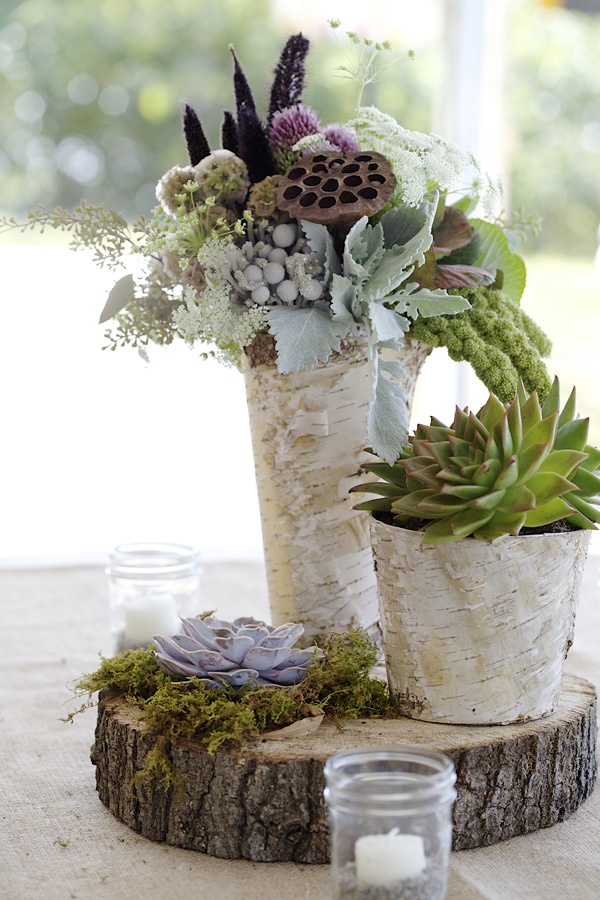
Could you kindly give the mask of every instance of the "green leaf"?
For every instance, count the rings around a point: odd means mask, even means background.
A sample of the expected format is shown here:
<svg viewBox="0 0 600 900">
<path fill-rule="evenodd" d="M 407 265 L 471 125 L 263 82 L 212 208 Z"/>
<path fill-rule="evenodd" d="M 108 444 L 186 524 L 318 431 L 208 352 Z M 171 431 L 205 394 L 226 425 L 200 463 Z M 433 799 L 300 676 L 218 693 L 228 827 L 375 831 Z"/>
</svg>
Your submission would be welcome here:
<svg viewBox="0 0 600 900">
<path fill-rule="evenodd" d="M 537 443 L 545 443 L 550 446 L 554 445 L 556 447 L 555 441 L 557 421 L 558 416 L 556 413 L 548 417 L 539 421 L 534 425 L 525 431 L 521 445 L 523 450 Z"/>
<path fill-rule="evenodd" d="M 404 468 L 399 465 L 390 466 L 384 463 L 369 463 L 361 467 L 366 471 L 390 483 L 397 485 L 405 485 L 406 475 Z M 356 490 L 358 486 L 351 489 Z"/>
<path fill-rule="evenodd" d="M 481 244 L 475 265 L 484 268 L 502 270 L 504 277 L 502 290 L 512 298 L 515 302 L 519 303 L 525 287 L 526 279 L 526 272 L 525 265 L 521 257 L 511 252 L 507 237 L 498 225 L 479 219 L 471 219 L 470 224 L 477 230 L 481 237 Z"/>
<path fill-rule="evenodd" d="M 519 477 L 520 474 L 518 458 L 516 455 L 512 455 L 506 462 L 501 472 L 499 473 L 494 486 L 498 489 L 505 489 L 513 486 Z"/>
<path fill-rule="evenodd" d="M 574 486 L 573 483 L 562 476 L 555 473 L 547 472 L 538 472 L 528 480 L 528 488 L 535 494 L 536 500 L 536 506 L 541 505 L 572 490 Z"/>
<path fill-rule="evenodd" d="M 102 324 L 114 317 L 126 307 L 135 298 L 135 282 L 132 275 L 128 274 L 117 281 L 109 293 L 106 303 L 100 315 L 99 324 Z"/>
<path fill-rule="evenodd" d="M 518 534 L 526 519 L 525 513 L 519 513 L 497 512 L 490 521 L 481 528 L 474 536 L 491 542 L 502 536 L 509 534 L 515 535 Z"/>
<path fill-rule="evenodd" d="M 398 497 L 399 490 L 397 485 L 384 482 L 375 482 L 373 483 L 360 483 L 351 487 L 351 492 L 369 493 L 376 494 L 382 497 Z"/>
<path fill-rule="evenodd" d="M 576 419 L 563 425 L 557 432 L 554 444 L 556 449 L 575 449 L 583 452 L 587 440 L 589 427 L 589 419 Z"/>
<path fill-rule="evenodd" d="M 501 506 L 503 512 L 524 512 L 534 509 L 536 505 L 536 498 L 534 493 L 526 485 L 516 485 L 507 489 Z"/>
<path fill-rule="evenodd" d="M 519 451 L 519 475 L 521 480 L 525 481 L 539 469 L 544 467 L 546 457 L 553 455 L 548 453 L 550 446 L 546 443 L 537 443 Z M 558 471 L 564 475 L 569 473 L 562 471 L 560 461 L 558 461 L 556 468 L 551 465 L 547 468 L 552 471 Z"/>
<path fill-rule="evenodd" d="M 586 453 L 574 450 L 565 449 L 563 450 L 552 450 L 541 462 L 539 469 L 540 472 L 554 472 L 568 478 L 576 467 L 577 468 L 587 458 Z M 581 471 L 580 467 L 577 471 Z"/>
<path fill-rule="evenodd" d="M 404 206 L 393 207 L 381 217 L 380 222 L 383 231 L 384 245 L 387 249 L 399 245 L 405 245 L 426 226 L 429 230 L 431 226 L 432 208 L 433 204 L 428 203 L 419 208 Z"/>
<path fill-rule="evenodd" d="M 536 393 L 531 393 L 525 402 L 519 393 L 519 398 L 521 406 L 521 416 L 523 435 L 528 435 L 528 432 L 542 420 L 542 413 Z"/>
<path fill-rule="evenodd" d="M 472 479 L 474 483 L 489 487 L 493 486 L 496 478 L 501 471 L 502 465 L 499 459 L 486 459 L 484 463 L 481 464 L 473 474 Z"/>
<path fill-rule="evenodd" d="M 378 512 L 390 512 L 391 508 L 390 499 L 386 497 L 367 501 L 366 500 L 351 507 L 355 510 Z"/>
<path fill-rule="evenodd" d="M 596 505 L 588 502 L 573 492 L 566 495 L 563 499 L 569 502 L 572 507 L 574 507 L 579 515 L 569 516 L 564 517 L 572 524 L 576 524 L 583 528 L 591 528 L 590 523 L 596 523 L 600 522 L 600 508 Z"/>
<path fill-rule="evenodd" d="M 452 485 L 444 484 L 440 492 L 442 496 L 449 496 L 468 501 L 474 501 L 480 498 L 484 495 L 486 490 L 484 486 L 470 484 L 456 485 Z"/>
<path fill-rule="evenodd" d="M 592 473 L 580 467 L 572 477 L 572 481 L 586 497 L 590 498 L 600 494 L 600 476 Z"/>
<path fill-rule="evenodd" d="M 557 497 L 547 503 L 543 504 L 527 513 L 525 524 L 528 527 L 539 527 L 557 521 L 570 515 L 573 511 L 572 506 L 565 502 L 565 498 Z"/>
<path fill-rule="evenodd" d="M 340 337 L 329 315 L 324 311 L 315 308 L 303 309 L 288 309 L 281 306 L 269 310 L 267 316 L 270 332 L 275 335 L 277 354 L 277 368 L 283 374 L 314 368 L 318 361 L 327 362 L 332 352 L 340 350 Z"/>
<path fill-rule="evenodd" d="M 503 490 L 496 490 L 498 491 L 493 491 L 482 496 L 473 501 L 472 506 L 481 510 L 489 510 L 496 509 L 504 497 L 506 492 Z"/>
</svg>

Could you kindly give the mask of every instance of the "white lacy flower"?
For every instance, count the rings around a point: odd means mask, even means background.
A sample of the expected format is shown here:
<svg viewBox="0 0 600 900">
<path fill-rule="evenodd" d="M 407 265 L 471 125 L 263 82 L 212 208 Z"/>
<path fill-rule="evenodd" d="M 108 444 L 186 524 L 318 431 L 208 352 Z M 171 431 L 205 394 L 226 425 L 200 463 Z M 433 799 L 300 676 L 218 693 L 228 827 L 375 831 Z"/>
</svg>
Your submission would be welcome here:
<svg viewBox="0 0 600 900">
<path fill-rule="evenodd" d="M 360 108 L 358 117 L 347 124 L 356 130 L 361 149 L 379 152 L 389 159 L 398 182 L 391 203 L 404 203 L 410 206 L 419 206 L 428 192 L 435 189 L 445 192 L 457 191 L 480 201 L 488 209 L 501 200 L 503 194 L 501 182 L 493 180 L 482 172 L 480 165 L 472 153 L 465 152 L 452 143 L 435 134 L 426 134 L 406 130 L 393 118 L 374 107 Z"/>
<path fill-rule="evenodd" d="M 192 344 L 196 341 L 206 344 L 214 344 L 219 350 L 218 356 L 221 362 L 231 365 L 237 365 L 241 348 L 252 343 L 257 333 L 266 329 L 267 324 L 265 310 L 258 307 L 244 308 L 231 303 L 228 286 L 209 284 L 199 295 L 191 288 L 186 289 L 185 294 L 186 305 L 178 308 L 173 315 L 173 324 L 183 339 Z"/>
</svg>

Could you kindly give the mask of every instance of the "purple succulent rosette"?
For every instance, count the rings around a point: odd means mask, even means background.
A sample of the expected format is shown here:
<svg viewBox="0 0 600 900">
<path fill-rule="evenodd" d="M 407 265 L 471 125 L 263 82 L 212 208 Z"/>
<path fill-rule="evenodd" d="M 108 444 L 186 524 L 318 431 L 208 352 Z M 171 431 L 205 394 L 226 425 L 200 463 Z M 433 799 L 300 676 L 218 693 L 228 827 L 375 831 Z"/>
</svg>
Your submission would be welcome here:
<svg viewBox="0 0 600 900">
<path fill-rule="evenodd" d="M 251 683 L 261 686 L 287 687 L 297 684 L 305 677 L 309 662 L 324 655 L 319 648 L 302 649 L 293 647 L 304 631 L 303 625 L 290 623 L 274 627 L 251 617 L 240 617 L 229 623 L 211 615 L 203 618 L 182 618 L 183 632 L 172 636 L 156 635 L 154 639 L 157 649 L 154 654 L 158 664 L 167 674 L 178 677 L 195 677 L 212 687 L 232 686 L 237 687 Z"/>
</svg>

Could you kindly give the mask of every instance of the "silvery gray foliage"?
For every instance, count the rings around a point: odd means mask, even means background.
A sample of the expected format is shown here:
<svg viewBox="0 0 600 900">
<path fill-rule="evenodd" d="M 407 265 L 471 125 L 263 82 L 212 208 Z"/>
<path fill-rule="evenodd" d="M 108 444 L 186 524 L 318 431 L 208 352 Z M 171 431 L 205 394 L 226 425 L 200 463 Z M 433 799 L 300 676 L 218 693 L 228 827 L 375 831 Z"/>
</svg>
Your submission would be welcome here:
<svg viewBox="0 0 600 900">
<path fill-rule="evenodd" d="M 303 625 L 290 623 L 274 627 L 250 617 L 240 617 L 229 623 L 212 615 L 202 618 L 182 618 L 183 632 L 170 637 L 161 635 L 153 637 L 157 648 L 154 654 L 159 666 L 169 675 L 198 678 L 212 687 L 232 686 L 237 687 L 251 683 L 261 686 L 291 686 L 301 681 L 311 660 L 323 657 L 319 648 L 302 649 L 293 647 L 304 631 Z"/>
</svg>

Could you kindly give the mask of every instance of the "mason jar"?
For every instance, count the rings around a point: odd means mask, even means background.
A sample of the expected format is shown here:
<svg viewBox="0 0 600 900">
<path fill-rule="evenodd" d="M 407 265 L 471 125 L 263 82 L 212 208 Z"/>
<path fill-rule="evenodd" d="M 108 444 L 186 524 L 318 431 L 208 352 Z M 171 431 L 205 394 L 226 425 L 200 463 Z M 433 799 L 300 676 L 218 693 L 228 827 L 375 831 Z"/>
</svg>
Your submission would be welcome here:
<svg viewBox="0 0 600 900">
<path fill-rule="evenodd" d="M 180 617 L 197 615 L 200 611 L 199 604 L 201 561 L 199 552 L 191 546 L 180 543 L 123 543 L 110 551 L 107 572 L 109 587 L 111 630 L 115 652 L 147 646 L 157 634 L 171 635 L 181 631 Z"/>
<path fill-rule="evenodd" d="M 328 804 L 331 846 L 331 869 L 336 900 L 444 900 L 447 891 L 452 832 L 452 807 L 456 797 L 454 763 L 443 754 L 412 747 L 398 745 L 352 749 L 328 758 L 325 767 L 325 798 Z"/>
</svg>

